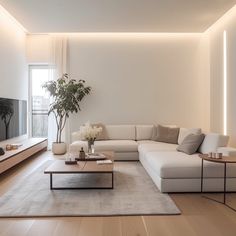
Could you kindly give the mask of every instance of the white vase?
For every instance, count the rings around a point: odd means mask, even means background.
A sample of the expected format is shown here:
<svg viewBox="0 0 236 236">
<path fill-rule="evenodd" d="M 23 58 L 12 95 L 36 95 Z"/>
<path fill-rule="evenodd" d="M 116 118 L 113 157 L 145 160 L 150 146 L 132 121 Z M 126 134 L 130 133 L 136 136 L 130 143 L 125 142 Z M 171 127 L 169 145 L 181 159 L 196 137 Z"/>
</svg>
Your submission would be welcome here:
<svg viewBox="0 0 236 236">
<path fill-rule="evenodd" d="M 65 142 L 59 143 L 53 142 L 52 146 L 52 150 L 53 154 L 58 155 L 62 155 L 66 153 L 66 143 L 63 143 Z"/>
</svg>

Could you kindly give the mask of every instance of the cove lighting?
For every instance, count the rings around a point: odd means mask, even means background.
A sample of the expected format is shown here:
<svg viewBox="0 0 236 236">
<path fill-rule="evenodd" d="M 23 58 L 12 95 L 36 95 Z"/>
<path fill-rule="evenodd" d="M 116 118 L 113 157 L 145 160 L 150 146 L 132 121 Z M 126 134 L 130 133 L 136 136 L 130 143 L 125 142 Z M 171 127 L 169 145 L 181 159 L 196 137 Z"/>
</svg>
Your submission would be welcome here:
<svg viewBox="0 0 236 236">
<path fill-rule="evenodd" d="M 93 37 L 97 38 L 102 37 L 135 37 L 139 38 L 146 37 L 167 37 L 165 36 L 174 37 L 195 37 L 195 36 L 199 37 L 203 34 L 201 33 L 179 33 L 159 32 L 76 32 L 72 33 L 68 32 L 62 32 L 60 33 L 45 33 L 46 35 L 57 36 L 67 36 L 74 37 L 72 36 L 78 37 L 76 36 L 83 37 Z"/>
<path fill-rule="evenodd" d="M 0 15 L 1 15 L 7 18 L 8 19 L 20 28 L 26 33 L 28 32 L 13 16 L 3 7 L 0 5 Z"/>
<path fill-rule="evenodd" d="M 227 33 L 225 30 L 223 33 L 223 132 L 225 136 L 227 133 Z"/>
</svg>

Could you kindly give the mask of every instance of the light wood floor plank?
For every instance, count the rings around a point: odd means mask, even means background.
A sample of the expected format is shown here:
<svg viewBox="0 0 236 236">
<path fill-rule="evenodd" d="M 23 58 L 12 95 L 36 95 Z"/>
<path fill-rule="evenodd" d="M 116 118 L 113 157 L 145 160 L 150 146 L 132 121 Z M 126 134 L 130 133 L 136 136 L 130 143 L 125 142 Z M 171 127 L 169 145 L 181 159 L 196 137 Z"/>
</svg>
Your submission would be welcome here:
<svg viewBox="0 0 236 236">
<path fill-rule="evenodd" d="M 195 233 L 193 228 L 188 223 L 185 218 L 186 217 L 172 216 L 145 216 L 144 218 L 146 223 L 149 235 L 149 236 L 162 235 L 170 235 L 181 236 L 185 235 L 192 236 L 196 236 L 197 234 Z"/>
<path fill-rule="evenodd" d="M 101 217 L 83 217 L 81 221 L 79 230 L 78 235 L 81 236 L 103 236 L 103 218 Z"/>
<path fill-rule="evenodd" d="M 103 224 L 102 235 L 105 236 L 122 236 L 121 220 L 120 217 L 103 217 Z"/>
<path fill-rule="evenodd" d="M 121 219 L 122 235 L 125 236 L 148 236 L 145 225 L 144 224 L 143 220 L 141 216 L 133 216 L 128 217 L 122 217 Z"/>
<path fill-rule="evenodd" d="M 36 219 L 30 228 L 26 235 L 29 236 L 52 236 L 54 231 L 55 231 L 58 224 L 59 223 L 57 219 Z"/>
<path fill-rule="evenodd" d="M 11 226 L 12 228 L 12 226 L 14 222 L 14 220 L 6 219 L 1 219 L 0 222 L 0 235 L 3 235 Z"/>
<path fill-rule="evenodd" d="M 187 223 L 187 224 L 191 225 L 192 228 L 197 235 L 200 236 L 208 235 L 209 236 L 213 235 L 216 236 L 220 236 L 222 235 L 219 231 L 217 227 L 215 226 L 214 222 L 210 221 L 208 216 L 202 215 L 194 215 L 192 216 L 185 216 Z"/>
<path fill-rule="evenodd" d="M 72 236 L 77 236 L 79 234 L 79 230 L 81 221 L 81 218 L 76 218 L 72 219 L 68 218 L 70 219 L 63 219 L 59 220 L 57 225 L 56 229 L 53 234 L 50 235 L 57 236 L 67 236 L 65 235 Z"/>
<path fill-rule="evenodd" d="M 224 205 L 213 202 L 212 201 L 212 206 L 207 213 L 209 220 L 221 234 L 221 235 L 234 236 L 236 235 L 236 225 L 235 218 L 231 217 L 232 210 L 224 206 Z M 235 213 L 236 215 L 236 212 L 234 212 Z M 213 209 L 214 207 L 214 211 Z"/>
<path fill-rule="evenodd" d="M 30 228 L 34 221 L 34 220 L 30 219 L 32 220 L 25 220 L 19 219 L 21 220 L 14 220 L 10 228 L 9 226 L 8 228 L 5 232 L 0 235 L 2 236 L 25 236 Z"/>
</svg>

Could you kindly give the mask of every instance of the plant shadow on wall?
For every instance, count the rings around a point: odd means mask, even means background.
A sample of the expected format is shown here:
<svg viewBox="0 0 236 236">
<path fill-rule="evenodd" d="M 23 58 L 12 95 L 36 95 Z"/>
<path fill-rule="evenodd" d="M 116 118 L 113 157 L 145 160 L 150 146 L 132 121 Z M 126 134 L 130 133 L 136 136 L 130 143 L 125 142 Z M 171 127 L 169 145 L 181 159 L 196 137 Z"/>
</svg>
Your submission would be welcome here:
<svg viewBox="0 0 236 236">
<path fill-rule="evenodd" d="M 42 87 L 46 89 L 49 93 L 53 100 L 49 107 L 48 115 L 53 114 L 55 118 L 57 127 L 56 140 L 52 145 L 52 150 L 54 154 L 66 154 L 66 144 L 62 140 L 62 132 L 65 127 L 67 120 L 72 113 L 76 113 L 81 110 L 80 107 L 80 103 L 85 96 L 89 94 L 91 90 L 91 86 L 85 86 L 85 80 L 77 80 L 69 78 L 68 74 L 63 74 L 62 77 L 57 80 L 52 80 L 45 83 Z"/>
<path fill-rule="evenodd" d="M 0 117 L 3 122 L 5 126 L 5 139 L 8 139 L 9 137 L 9 128 L 12 116 L 13 116 L 14 112 L 13 105 L 12 101 L 10 101 L 7 99 L 0 99 Z"/>
</svg>

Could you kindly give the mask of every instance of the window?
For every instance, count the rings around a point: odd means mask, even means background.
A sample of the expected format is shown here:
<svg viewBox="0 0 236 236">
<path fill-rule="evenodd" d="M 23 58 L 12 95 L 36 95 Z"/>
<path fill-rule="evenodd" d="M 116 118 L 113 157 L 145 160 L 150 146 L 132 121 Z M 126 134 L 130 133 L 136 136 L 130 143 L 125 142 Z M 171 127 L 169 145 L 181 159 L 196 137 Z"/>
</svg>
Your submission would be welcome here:
<svg viewBox="0 0 236 236">
<path fill-rule="evenodd" d="M 43 84 L 49 80 L 50 74 L 50 70 L 48 66 L 33 65 L 35 66 L 29 66 L 30 82 L 30 114 L 31 112 L 30 121 L 30 131 L 32 137 L 47 137 L 48 135 L 48 112 L 49 104 L 50 100 L 48 95 L 42 87 Z"/>
</svg>

